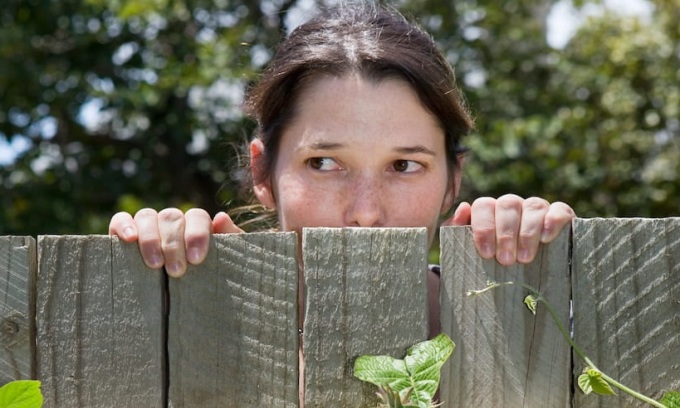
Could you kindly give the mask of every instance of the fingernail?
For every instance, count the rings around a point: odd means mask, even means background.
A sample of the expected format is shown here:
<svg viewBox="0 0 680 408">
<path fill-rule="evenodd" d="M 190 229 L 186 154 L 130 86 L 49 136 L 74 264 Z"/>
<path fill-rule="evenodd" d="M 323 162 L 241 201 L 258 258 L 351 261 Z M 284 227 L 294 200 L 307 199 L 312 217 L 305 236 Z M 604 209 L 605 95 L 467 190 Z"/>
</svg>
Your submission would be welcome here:
<svg viewBox="0 0 680 408">
<path fill-rule="evenodd" d="M 501 264 L 506 265 L 512 264 L 514 261 L 512 253 L 508 251 L 501 251 L 499 259 Z"/>
<path fill-rule="evenodd" d="M 552 231 L 549 229 L 544 228 L 541 234 L 541 242 L 543 243 L 547 243 L 551 239 Z"/>
<path fill-rule="evenodd" d="M 182 265 L 179 263 L 172 263 L 170 264 L 165 266 L 166 271 L 169 275 L 174 276 L 179 276 L 182 270 Z"/>
<path fill-rule="evenodd" d="M 196 263 L 199 261 L 200 257 L 200 252 L 198 248 L 190 248 L 187 253 L 187 259 L 189 263 Z"/>
<path fill-rule="evenodd" d="M 150 256 L 149 261 L 149 266 L 154 269 L 159 268 L 162 266 L 163 262 L 162 258 L 158 255 L 155 254 Z"/>
<path fill-rule="evenodd" d="M 489 244 L 483 244 L 481 248 L 481 253 L 482 257 L 487 259 L 492 258 L 493 258 L 495 254 L 493 246 Z"/>
<path fill-rule="evenodd" d="M 524 249 L 524 248 L 518 251 L 517 257 L 518 261 L 523 262 L 529 262 L 530 260 L 530 254 L 528 249 Z"/>
</svg>

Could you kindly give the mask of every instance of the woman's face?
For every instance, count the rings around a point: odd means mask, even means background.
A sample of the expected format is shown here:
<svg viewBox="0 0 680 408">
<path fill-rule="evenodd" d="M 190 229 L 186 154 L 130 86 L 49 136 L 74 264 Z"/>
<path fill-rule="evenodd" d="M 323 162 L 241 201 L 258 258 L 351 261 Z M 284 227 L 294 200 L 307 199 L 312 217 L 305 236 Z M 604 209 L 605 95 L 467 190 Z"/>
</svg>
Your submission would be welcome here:
<svg viewBox="0 0 680 408">
<path fill-rule="evenodd" d="M 301 94 L 295 117 L 283 133 L 274 169 L 269 180 L 255 186 L 255 194 L 263 204 L 277 209 L 281 230 L 301 232 L 303 227 L 427 227 L 430 243 L 438 226 L 440 214 L 451 206 L 455 195 L 453 172 L 448 172 L 444 133 L 435 117 L 424 108 L 415 92 L 404 80 L 390 79 L 377 83 L 352 75 L 340 78 L 324 77 L 311 83 Z M 253 164 L 261 157 L 263 144 L 257 139 L 250 147 Z"/>
</svg>

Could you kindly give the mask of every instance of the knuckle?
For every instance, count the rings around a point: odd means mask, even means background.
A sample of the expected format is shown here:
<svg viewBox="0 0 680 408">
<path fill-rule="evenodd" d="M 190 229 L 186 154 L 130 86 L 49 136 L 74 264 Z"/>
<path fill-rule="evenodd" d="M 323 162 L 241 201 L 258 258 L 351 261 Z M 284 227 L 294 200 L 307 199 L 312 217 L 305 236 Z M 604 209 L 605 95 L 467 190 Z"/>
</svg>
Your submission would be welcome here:
<svg viewBox="0 0 680 408">
<path fill-rule="evenodd" d="M 114 214 L 111 219 L 109 223 L 109 233 L 116 232 L 120 231 L 131 223 L 134 222 L 131 215 L 126 212 L 119 212 Z"/>
<path fill-rule="evenodd" d="M 473 232 L 475 236 L 482 237 L 488 237 L 494 235 L 495 235 L 496 231 L 494 227 L 488 226 L 473 226 Z"/>
<path fill-rule="evenodd" d="M 513 240 L 515 240 L 517 237 L 516 231 L 509 229 L 503 229 L 498 231 L 497 236 L 497 240 L 500 242 L 507 242 Z"/>
<path fill-rule="evenodd" d="M 122 211 L 115 213 L 112 217 L 112 219 L 125 219 L 129 217 L 131 218 L 131 216 L 129 213 Z"/>
<path fill-rule="evenodd" d="M 180 210 L 176 208 L 167 208 L 162 210 L 158 214 L 159 220 L 162 222 L 167 222 L 174 223 L 180 221 L 184 218 L 184 213 Z"/>
<path fill-rule="evenodd" d="M 501 197 L 497 200 L 497 206 L 503 209 L 520 209 L 522 206 L 524 200 L 520 197 L 512 194 L 508 194 Z"/>
<path fill-rule="evenodd" d="M 167 254 L 168 253 L 177 253 L 180 251 L 184 250 L 184 246 L 183 245 L 179 240 L 175 239 L 167 239 L 169 240 L 164 240 L 162 243 L 162 251 Z"/>
<path fill-rule="evenodd" d="M 576 215 L 573 209 L 568 205 L 564 203 L 560 202 L 556 202 L 551 205 L 549 211 L 546 216 L 546 221 L 551 222 L 566 223 L 574 219 Z"/>
<path fill-rule="evenodd" d="M 145 208 L 138 210 L 135 215 L 135 218 L 140 217 L 146 217 L 155 216 L 158 214 L 157 213 L 154 209 L 150 208 Z"/>
<path fill-rule="evenodd" d="M 523 206 L 524 210 L 529 211 L 547 211 L 550 206 L 547 200 L 537 197 L 531 197 L 523 201 Z"/>
<path fill-rule="evenodd" d="M 204 209 L 196 208 L 192 208 L 188 210 L 187 210 L 185 215 L 188 217 L 205 217 L 209 219 L 210 217 L 208 213 Z"/>
<path fill-rule="evenodd" d="M 521 203 L 524 199 L 521 197 L 515 194 L 505 194 L 498 198 L 498 201 L 516 202 L 520 202 Z"/>
<path fill-rule="evenodd" d="M 527 231 L 525 232 L 520 232 L 519 237 L 519 241 L 522 243 L 530 243 L 536 241 L 538 237 L 537 234 L 531 232 L 537 232 L 535 231 Z"/>
<path fill-rule="evenodd" d="M 497 200 L 491 197 L 481 197 L 474 200 L 472 205 L 473 207 L 488 206 L 495 205 L 496 201 Z"/>
<path fill-rule="evenodd" d="M 567 204 L 563 202 L 558 201 L 553 203 L 552 206 L 557 209 L 564 214 L 565 217 L 570 218 L 574 218 L 576 215 L 575 211 Z"/>
</svg>

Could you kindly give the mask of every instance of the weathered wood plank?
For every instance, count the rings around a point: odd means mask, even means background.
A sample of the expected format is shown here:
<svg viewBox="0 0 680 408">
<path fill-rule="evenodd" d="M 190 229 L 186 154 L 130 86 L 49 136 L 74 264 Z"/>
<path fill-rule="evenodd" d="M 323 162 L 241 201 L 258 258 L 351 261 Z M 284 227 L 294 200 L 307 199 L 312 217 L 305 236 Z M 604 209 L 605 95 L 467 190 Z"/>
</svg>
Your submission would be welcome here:
<svg viewBox="0 0 680 408">
<path fill-rule="evenodd" d="M 570 284 L 568 260 L 569 248 L 569 231 L 565 230 L 554 242 L 541 248 L 534 262 L 523 266 L 502 267 L 494 260 L 484 260 L 477 254 L 470 229 L 466 227 L 443 227 L 441 231 L 441 256 L 442 266 L 441 311 L 442 331 L 450 336 L 457 345 L 451 360 L 442 369 L 441 396 L 445 406 L 478 407 L 568 407 L 570 400 L 570 348 L 544 307 L 539 306 L 537 316 L 531 315 L 522 302 L 528 291 L 516 286 L 507 286 L 473 297 L 466 297 L 467 291 L 485 288 L 487 281 L 515 281 L 527 283 L 537 289 L 550 301 L 563 324 L 568 326 L 569 318 Z"/>
<path fill-rule="evenodd" d="M 663 219 L 578 219 L 574 224 L 573 275 L 575 330 L 575 339 L 601 370 L 624 384 L 654 398 L 660 398 L 663 391 L 680 390 L 680 218 Z M 646 406 L 627 396 L 614 397 L 586 396 L 577 391 L 575 402 L 578 407 Z M 585 365 L 576 357 L 574 376 L 578 376 Z"/>
<path fill-rule="evenodd" d="M 208 260 L 199 267 L 191 267 L 184 278 L 170 280 L 169 361 L 170 374 L 169 402 L 172 407 L 298 407 L 298 392 L 297 273 L 297 236 L 293 233 L 258 233 L 254 234 L 231 234 L 213 236 Z"/>
<path fill-rule="evenodd" d="M 105 236 L 41 236 L 38 240 L 38 273 L 36 306 L 37 378 L 42 381 L 46 407 L 162 407 L 164 379 L 163 370 L 163 274 L 144 267 L 136 245 L 118 243 L 116 238 Z"/>
<path fill-rule="evenodd" d="M 0 375 L 0 385 L 13 380 L 33 378 L 35 374 L 33 369 L 34 355 L 33 339 L 35 328 L 34 311 L 36 261 L 35 240 L 31 237 L 0 237 L 0 320 Z"/>
<path fill-rule="evenodd" d="M 305 407 L 359 407 L 375 401 L 373 386 L 364 385 L 352 376 L 352 366 L 356 357 L 365 354 L 387 354 L 401 359 L 406 349 L 419 341 L 426 339 L 428 331 L 427 312 L 427 238 L 425 229 L 306 229 L 303 234 L 303 253 L 306 290 L 306 314 L 304 326 L 303 347 L 305 366 Z"/>
</svg>

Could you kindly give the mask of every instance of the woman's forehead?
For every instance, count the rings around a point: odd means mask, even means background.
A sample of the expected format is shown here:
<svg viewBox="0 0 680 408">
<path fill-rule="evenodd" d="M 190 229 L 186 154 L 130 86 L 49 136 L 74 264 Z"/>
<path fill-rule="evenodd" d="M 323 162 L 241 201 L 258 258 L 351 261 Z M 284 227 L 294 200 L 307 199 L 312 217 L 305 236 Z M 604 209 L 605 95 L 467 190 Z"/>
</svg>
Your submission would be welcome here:
<svg viewBox="0 0 680 408">
<path fill-rule="evenodd" d="M 399 79 L 387 79 L 379 82 L 368 80 L 357 75 L 340 77 L 325 76 L 309 84 L 301 93 L 297 104 L 295 117 L 290 125 L 290 129 L 297 133 L 304 132 L 309 143 L 336 143 L 335 139 L 341 136 L 342 139 L 365 138 L 369 136 L 384 137 L 409 145 L 418 140 L 443 142 L 443 131 L 436 117 L 425 108 L 416 93 L 408 83 Z"/>
</svg>

